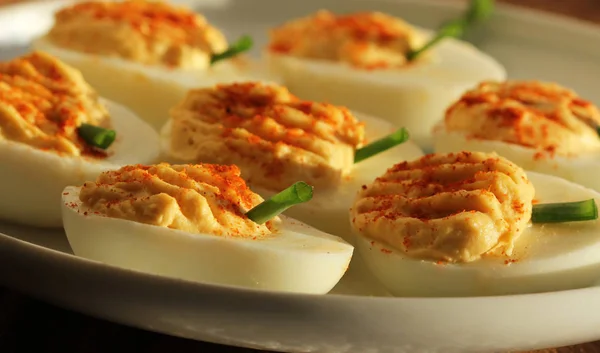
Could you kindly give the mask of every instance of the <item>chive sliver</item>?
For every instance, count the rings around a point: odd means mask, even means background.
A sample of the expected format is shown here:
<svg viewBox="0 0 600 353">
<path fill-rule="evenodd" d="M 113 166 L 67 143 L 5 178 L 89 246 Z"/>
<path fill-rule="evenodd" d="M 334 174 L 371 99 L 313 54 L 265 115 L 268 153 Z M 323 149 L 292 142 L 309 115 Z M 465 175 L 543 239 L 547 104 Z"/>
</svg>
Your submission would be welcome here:
<svg viewBox="0 0 600 353">
<path fill-rule="evenodd" d="M 357 163 L 389 149 L 408 141 L 410 136 L 408 132 L 405 128 L 401 128 L 393 133 L 385 137 L 375 141 L 355 151 L 354 163 Z"/>
<path fill-rule="evenodd" d="M 259 224 L 263 224 L 271 219 L 272 219 L 294 205 L 306 202 L 312 199 L 313 193 L 313 187 L 304 182 L 298 182 L 294 184 L 249 210 L 246 215 L 249 219 Z"/>
<path fill-rule="evenodd" d="M 449 37 L 454 37 L 456 38 L 461 37 L 464 31 L 466 24 L 464 20 L 455 20 L 445 25 L 441 28 L 439 30 L 433 38 L 426 43 L 420 48 L 416 50 L 408 52 L 407 57 L 408 60 L 411 61 L 415 59 L 424 52 L 428 50 L 439 42 L 443 39 Z"/>
<path fill-rule="evenodd" d="M 531 218 L 533 223 L 557 223 L 583 221 L 596 220 L 598 217 L 598 211 L 596 203 L 594 199 L 590 199 L 582 201 L 559 203 L 542 204 L 534 205 Z"/>
<path fill-rule="evenodd" d="M 434 46 L 443 39 L 449 37 L 459 38 L 462 37 L 467 28 L 477 22 L 487 19 L 493 11 L 494 7 L 494 0 L 471 0 L 469 7 L 465 13 L 459 18 L 449 22 L 444 25 L 437 31 L 436 35 L 421 47 L 417 49 L 409 51 L 406 58 L 410 61 L 414 60 L 424 52 Z"/>
<path fill-rule="evenodd" d="M 231 44 L 229 48 L 223 52 L 218 54 L 213 54 L 211 57 L 210 63 L 213 64 L 216 62 L 233 57 L 243 52 L 247 51 L 251 49 L 253 45 L 253 39 L 249 36 L 245 35 L 238 39 L 235 43 Z"/>
<path fill-rule="evenodd" d="M 93 125 L 84 123 L 80 125 L 77 131 L 80 137 L 89 145 L 98 148 L 102 149 L 106 149 L 114 142 L 116 137 L 116 133 L 114 130 L 108 129 Z"/>
<path fill-rule="evenodd" d="M 467 11 L 465 16 L 465 20 L 470 24 L 479 21 L 487 19 L 491 15 L 494 10 L 494 0 L 471 0 Z"/>
</svg>

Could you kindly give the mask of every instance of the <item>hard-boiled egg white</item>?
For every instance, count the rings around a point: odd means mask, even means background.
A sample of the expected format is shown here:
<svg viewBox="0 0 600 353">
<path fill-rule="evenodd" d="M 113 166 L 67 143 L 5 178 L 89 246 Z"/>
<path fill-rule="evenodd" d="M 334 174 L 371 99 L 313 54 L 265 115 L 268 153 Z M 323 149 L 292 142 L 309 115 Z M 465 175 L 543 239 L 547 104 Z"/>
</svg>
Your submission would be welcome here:
<svg viewBox="0 0 600 353">
<path fill-rule="evenodd" d="M 474 262 L 458 264 L 438 263 L 407 257 L 401 252 L 381 243 L 362 236 L 357 236 L 356 247 L 371 271 L 392 294 L 399 296 L 472 296 L 529 293 L 564 290 L 589 286 L 600 280 L 600 221 L 590 221 L 563 223 L 534 224 L 527 228 L 516 242 L 513 255 L 496 257 L 488 256 Z M 580 201 L 592 198 L 599 204 L 600 193 L 557 177 L 531 172 L 527 172 L 528 177 L 536 189 L 535 200 L 541 204 L 546 203 Z"/>
<path fill-rule="evenodd" d="M 265 290 L 320 294 L 328 293 L 345 273 L 353 254 L 353 247 L 339 238 L 322 232 L 290 218 L 282 217 L 276 231 L 265 238 L 254 239 L 189 233 L 174 229 L 96 215 L 86 209 L 79 199 L 80 187 L 66 187 L 62 197 L 63 203 L 62 207 L 64 226 L 69 243 L 76 255 L 112 265 L 149 273 L 205 283 L 238 286 Z"/>
<path fill-rule="evenodd" d="M 282 83 L 289 88 L 291 92 L 303 99 L 318 101 L 326 101 L 387 120 L 398 126 L 403 126 L 410 130 L 414 139 L 422 147 L 429 147 L 431 143 L 430 131 L 448 105 L 462 94 L 464 90 L 483 80 L 493 79 L 502 81 L 506 75 L 503 66 L 491 57 L 465 42 L 454 39 L 446 39 L 432 49 L 431 55 L 425 61 L 399 69 L 360 70 L 350 66 L 324 60 L 310 60 L 269 52 L 264 54 L 269 69 L 280 77 Z M 420 29 L 424 35 L 431 36 L 432 32 Z"/>
<path fill-rule="evenodd" d="M 0 140 L 0 195 L 0 218 L 4 220 L 32 226 L 49 227 L 60 227 L 62 222 L 60 201 L 62 190 L 68 185 L 80 184 L 87 180 L 94 179 L 101 171 L 117 168 L 125 164 L 154 162 L 159 155 L 159 141 L 157 133 L 148 125 L 127 109 L 111 101 L 103 100 L 111 117 L 112 126 L 118 136 L 109 149 L 108 158 L 97 159 L 89 157 L 74 157 L 61 155 L 51 151 L 40 150 L 25 144 L 7 140 Z"/>
<path fill-rule="evenodd" d="M 215 64 L 205 71 L 186 70 L 157 66 L 144 65 L 116 57 L 106 57 L 78 52 L 53 45 L 50 41 L 43 37 L 33 42 L 33 48 L 47 52 L 81 71 L 87 82 L 102 96 L 122 104 L 133 110 L 136 114 L 149 123 L 156 129 L 160 128 L 165 123 L 169 109 L 178 103 L 185 95 L 189 88 L 203 86 L 211 86 L 217 83 L 235 82 L 241 78 L 260 80 L 272 80 L 260 64 L 249 60 L 224 60 Z"/>
<path fill-rule="evenodd" d="M 600 191 L 600 178 L 597 177 L 600 172 L 600 152 L 588 152 L 572 156 L 564 156 L 541 152 L 534 148 L 498 141 L 470 138 L 464 134 L 457 132 L 449 132 L 441 125 L 435 128 L 434 137 L 434 149 L 436 153 L 467 151 L 494 152 L 512 161 L 527 170 L 558 176 L 590 188 Z"/>
<path fill-rule="evenodd" d="M 323 231 L 340 236 L 350 242 L 354 242 L 347 215 L 349 209 L 354 199 L 356 192 L 361 186 L 370 182 L 385 171 L 388 166 L 406 160 L 414 159 L 422 156 L 424 152 L 411 140 L 356 164 L 352 173 L 342 181 L 338 187 L 330 190 L 316 190 L 311 201 L 292 207 L 284 213 L 289 216 Z M 353 113 L 358 120 L 365 123 L 365 135 L 368 142 L 374 141 L 396 131 L 397 127 L 383 120 L 359 113 Z M 171 125 L 169 121 L 161 131 L 162 158 L 173 163 L 187 163 L 190 161 L 180 161 L 170 153 Z M 252 188 L 264 198 L 268 198 L 275 193 L 258 187 Z"/>
</svg>

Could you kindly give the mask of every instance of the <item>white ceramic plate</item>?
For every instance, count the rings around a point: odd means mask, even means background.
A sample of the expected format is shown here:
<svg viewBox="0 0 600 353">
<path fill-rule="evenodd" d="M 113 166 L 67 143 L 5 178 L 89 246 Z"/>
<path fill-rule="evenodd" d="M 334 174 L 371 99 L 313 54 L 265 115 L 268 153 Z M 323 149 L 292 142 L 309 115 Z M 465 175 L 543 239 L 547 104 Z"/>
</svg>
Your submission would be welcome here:
<svg viewBox="0 0 600 353">
<path fill-rule="evenodd" d="M 124 270 L 74 257 L 62 231 L 52 232 L 0 224 L 0 263 L 0 283 L 61 306 L 117 322 L 182 337 L 264 349 L 299 352 L 351 352 L 364 353 L 387 352 L 491 352 L 561 346 L 600 339 L 600 287 L 531 295 L 470 298 L 388 298 L 382 290 L 371 283 L 358 263 L 330 294 L 323 296 L 283 294 L 192 283 Z M 573 88 L 595 103 L 600 103 L 600 90 L 596 89 L 600 75 L 600 28 L 553 16 L 501 6 L 491 23 L 469 39 L 500 60 L 513 78 L 536 78 L 557 81 Z M 265 31 L 271 26 L 321 8 L 343 11 L 376 9 L 401 16 L 418 25 L 432 27 L 457 14 L 461 6 L 450 1 L 338 0 L 289 1 L 273 0 L 190 0 L 232 39 L 246 32 L 256 37 L 257 49 L 266 43 Z M 51 23 L 51 12 L 65 2 L 46 1 L 40 3 L 12 6 L 0 10 L 0 58 L 6 59 L 25 52 L 32 38 L 44 32 Z"/>
</svg>

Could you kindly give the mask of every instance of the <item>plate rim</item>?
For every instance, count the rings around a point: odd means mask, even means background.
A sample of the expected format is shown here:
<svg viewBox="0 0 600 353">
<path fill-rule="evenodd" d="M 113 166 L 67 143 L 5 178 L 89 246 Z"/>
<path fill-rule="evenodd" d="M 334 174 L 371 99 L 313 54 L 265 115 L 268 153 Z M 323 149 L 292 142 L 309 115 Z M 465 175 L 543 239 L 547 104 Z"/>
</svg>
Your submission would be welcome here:
<svg viewBox="0 0 600 353">
<path fill-rule="evenodd" d="M 538 298 L 564 295 L 569 293 L 576 294 L 591 294 L 589 292 L 600 292 L 600 285 L 566 290 L 535 293 L 483 296 L 442 297 L 392 296 L 369 296 L 363 295 L 330 293 L 321 295 L 267 290 L 237 286 L 196 282 L 178 278 L 154 274 L 116 266 L 81 257 L 19 239 L 4 233 L 0 233 L 0 244 L 5 243 L 15 251 L 27 251 L 32 255 L 45 256 L 60 265 L 84 266 L 96 271 L 104 271 L 111 272 L 113 276 L 136 278 L 136 279 L 151 282 L 156 286 L 168 288 L 174 286 L 185 287 L 195 290 L 227 291 L 241 295 L 277 297 L 283 299 L 301 300 L 308 298 L 320 300 L 384 302 L 410 301 L 415 302 L 438 302 L 442 300 L 452 303 L 468 301 L 491 302 L 520 300 L 518 298 Z"/>
<path fill-rule="evenodd" d="M 115 266 L 81 257 L 16 238 L 8 234 L 0 233 L 0 243 L 8 244 L 15 251 L 26 251 L 36 255 L 48 256 L 59 263 L 85 266 L 94 270 L 112 272 L 110 275 L 127 276 L 150 282 L 154 285 L 183 287 L 187 290 L 222 290 L 241 295 L 275 296 L 279 298 L 296 300 L 308 298 L 325 301 L 329 300 L 353 302 L 382 302 L 386 303 L 402 301 L 419 302 L 433 302 L 446 301 L 450 304 L 465 301 L 493 302 L 518 300 L 522 298 L 543 298 L 572 294 L 590 295 L 600 293 L 600 285 L 574 289 L 537 293 L 531 293 L 487 296 L 447 297 L 398 297 L 370 296 L 351 294 L 331 294 L 319 295 L 265 290 L 226 285 L 195 282 L 177 278 L 153 274 Z M 584 33 L 589 36 L 600 39 L 600 25 L 587 20 L 571 17 L 567 15 L 505 3 L 496 3 L 495 14 L 531 23 L 531 25 L 539 24 L 556 28 L 561 27 L 566 27 L 570 30 Z M 9 15 L 14 12 L 32 11 L 41 6 L 52 7 L 75 2 L 72 0 L 35 0 L 30 2 L 8 4 L 0 8 L 0 15 Z M 377 0 L 388 3 L 407 3 L 451 9 L 456 10 L 464 8 L 466 4 L 455 1 L 441 0 Z M 190 0 L 185 3 L 190 6 L 202 4 L 202 0 Z"/>
</svg>

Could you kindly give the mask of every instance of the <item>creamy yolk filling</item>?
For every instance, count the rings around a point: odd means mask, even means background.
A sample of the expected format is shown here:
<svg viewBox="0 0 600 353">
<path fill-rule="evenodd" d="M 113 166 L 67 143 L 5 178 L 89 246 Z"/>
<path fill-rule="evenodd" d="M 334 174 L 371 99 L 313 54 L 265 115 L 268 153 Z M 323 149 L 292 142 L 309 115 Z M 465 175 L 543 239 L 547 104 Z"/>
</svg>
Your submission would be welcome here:
<svg viewBox="0 0 600 353">
<path fill-rule="evenodd" d="M 0 62 L 0 138 L 26 144 L 39 149 L 57 152 L 65 155 L 78 156 L 84 154 L 97 154 L 78 137 L 77 128 L 83 123 L 106 127 L 110 127 L 110 120 L 107 110 L 99 101 L 96 93 L 83 79 L 80 73 L 51 56 L 42 52 L 35 52 L 7 62 Z"/>
<path fill-rule="evenodd" d="M 95 182 L 87 182 L 82 186 L 79 196 L 81 202 L 89 211 L 95 214 L 194 233 L 202 233 L 223 236 L 250 238 L 262 237 L 271 234 L 272 220 L 261 226 L 246 217 L 245 213 L 264 200 L 250 190 L 242 178 L 238 167 L 206 164 L 190 165 L 171 165 L 163 163 L 157 165 L 147 166 L 141 165 L 125 166 L 118 170 L 103 172 Z"/>
<path fill-rule="evenodd" d="M 447 110 L 444 123 L 446 131 L 463 133 L 472 138 L 502 141 L 561 155 L 575 155 L 600 149 L 600 140 L 596 128 L 600 123 L 600 111 L 591 103 L 582 99 L 574 92 L 556 84 L 534 81 L 509 81 L 505 82 L 483 82 L 476 88 L 467 92 Z"/>
<path fill-rule="evenodd" d="M 395 68 L 404 66 L 408 63 L 407 54 L 424 41 L 418 34 L 414 28 L 402 20 L 379 12 L 363 12 L 341 15 L 337 15 L 326 10 L 322 10 L 310 16 L 290 21 L 279 27 L 271 30 L 269 50 L 273 52 L 302 58 L 319 59 L 345 63 L 357 68 L 367 69 L 388 68 Z"/>
<path fill-rule="evenodd" d="M 81 2 L 65 8 L 55 14 L 55 23 L 47 37 L 55 45 L 69 49 L 98 55 L 113 56 L 148 65 L 160 65 L 185 69 L 203 69 L 209 67 L 211 54 L 224 52 L 228 46 L 227 40 L 221 32 L 207 23 L 206 19 L 202 16 L 182 7 L 176 7 L 160 1 L 128 0 L 120 2 L 101 1 Z"/>
<path fill-rule="evenodd" d="M 302 101 L 294 96 L 284 87 L 257 83 L 239 83 L 192 90 L 182 102 L 171 110 L 171 151 L 176 158 L 222 164 L 236 164 L 241 168 L 243 177 L 250 183 L 270 190 L 279 191 L 300 180 L 304 181 L 316 187 L 323 186 L 329 187 L 338 185 L 343 177 L 349 174 L 353 167 L 355 150 L 364 143 L 364 128 L 347 109 L 328 104 Z"/>
<path fill-rule="evenodd" d="M 487 254 L 510 255 L 515 242 L 525 229 L 531 217 L 534 188 L 521 168 L 496 154 L 463 152 L 454 154 L 434 154 L 425 156 L 415 161 L 401 163 L 394 166 L 372 184 L 363 186 L 351 210 L 351 223 L 357 232 L 368 238 L 382 242 L 412 257 L 437 261 L 456 262 L 469 262 L 477 260 Z"/>
</svg>

